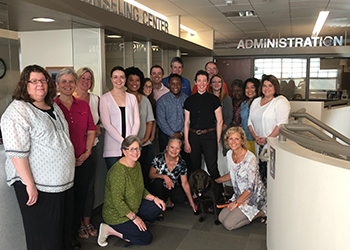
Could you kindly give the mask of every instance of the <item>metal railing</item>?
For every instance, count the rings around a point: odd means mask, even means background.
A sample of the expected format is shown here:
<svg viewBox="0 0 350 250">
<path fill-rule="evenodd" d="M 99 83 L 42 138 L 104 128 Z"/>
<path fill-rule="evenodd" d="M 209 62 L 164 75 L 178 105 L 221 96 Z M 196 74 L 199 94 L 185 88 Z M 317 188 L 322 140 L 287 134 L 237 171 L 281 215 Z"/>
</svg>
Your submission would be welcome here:
<svg viewBox="0 0 350 250">
<path fill-rule="evenodd" d="M 324 102 L 324 108 L 326 108 L 330 109 L 335 106 L 345 105 L 350 106 L 350 99 L 346 99 L 344 100 L 330 101 Z"/>
<path fill-rule="evenodd" d="M 316 118 L 309 114 L 305 112 L 305 109 L 301 109 L 291 114 L 298 122 L 297 124 L 286 124 L 280 125 L 279 132 L 279 140 L 285 141 L 286 137 L 287 138 L 294 141 L 300 145 L 315 151 L 334 157 L 342 159 L 350 160 L 350 139 L 338 132 Z M 308 120 L 318 127 L 306 124 L 302 123 L 302 117 Z M 305 132 L 310 134 L 313 136 L 305 136 Z M 344 144 L 340 143 L 338 140 L 342 141 Z M 321 128 L 322 129 L 318 129 L 317 127 Z M 323 132 L 326 131 L 327 133 Z M 327 135 L 330 134 L 331 136 Z"/>
</svg>

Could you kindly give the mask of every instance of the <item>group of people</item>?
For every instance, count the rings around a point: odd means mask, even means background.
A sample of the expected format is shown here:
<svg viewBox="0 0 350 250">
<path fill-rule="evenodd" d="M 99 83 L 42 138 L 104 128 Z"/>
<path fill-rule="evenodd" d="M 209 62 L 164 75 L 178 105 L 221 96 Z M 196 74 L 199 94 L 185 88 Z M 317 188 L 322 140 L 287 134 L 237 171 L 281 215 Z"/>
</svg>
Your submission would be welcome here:
<svg viewBox="0 0 350 250">
<path fill-rule="evenodd" d="M 267 137 L 278 137 L 278 125 L 288 122 L 290 106 L 287 100 L 281 95 L 278 80 L 272 75 L 266 76 L 260 81 L 254 78 L 247 79 L 244 83 L 235 80 L 228 89 L 214 62 L 208 62 L 203 70 L 199 70 L 195 76 L 195 86 L 192 93 L 189 80 L 181 76 L 184 63 L 176 56 L 170 63 L 171 74 L 164 79 L 164 69 L 158 65 L 151 66 L 149 78 L 145 78 L 143 72 L 135 67 L 124 68 L 116 65 L 109 75 L 114 88 L 100 97 L 91 93 L 94 86 L 94 75 L 91 69 L 84 67 L 75 72 L 72 68 L 64 68 L 57 74 L 55 84 L 45 69 L 37 65 L 27 66 L 22 72 L 11 103 L 1 118 L 1 125 L 6 155 L 7 184 L 15 188 L 23 219 L 28 249 L 80 249 L 80 244 L 76 237 L 85 238 L 98 235 L 99 246 L 106 246 L 108 236 L 115 235 L 132 244 L 149 244 L 153 239 L 144 221 L 162 221 L 164 209 L 172 210 L 175 203 L 182 203 L 187 199 L 194 212 L 197 208 L 187 180 L 190 172 L 201 168 L 203 155 L 209 174 L 220 186 L 222 194 L 225 190 L 221 183 L 231 181 L 234 193 L 227 208 L 223 209 L 218 218 L 228 230 L 239 228 L 256 218 L 266 216 L 266 188 L 260 176 L 261 165 L 252 151 L 260 152 L 267 142 Z M 90 223 L 94 197 L 94 179 L 97 160 L 96 146 L 101 133 L 100 124 L 105 130 L 103 154 L 108 170 L 105 189 L 105 199 L 102 212 L 105 223 L 101 223 L 99 231 Z M 220 143 L 226 147 L 226 172 L 220 174 L 218 165 Z M 228 92 L 239 85 L 243 90 Z M 158 137 L 159 153 L 155 152 Z"/>
</svg>

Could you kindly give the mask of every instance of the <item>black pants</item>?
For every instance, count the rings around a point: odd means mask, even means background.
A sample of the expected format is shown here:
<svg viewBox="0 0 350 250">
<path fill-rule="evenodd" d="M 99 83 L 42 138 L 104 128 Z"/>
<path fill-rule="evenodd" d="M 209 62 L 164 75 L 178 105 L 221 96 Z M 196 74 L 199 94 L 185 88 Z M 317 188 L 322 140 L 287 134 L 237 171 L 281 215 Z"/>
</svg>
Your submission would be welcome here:
<svg viewBox="0 0 350 250">
<path fill-rule="evenodd" d="M 170 197 L 170 199 L 173 203 L 180 204 L 184 203 L 185 199 L 185 194 L 180 184 L 178 183 L 170 190 L 163 186 L 163 179 L 157 178 L 151 183 L 151 189 L 152 194 L 157 196 L 166 202 L 169 197 Z"/>
<path fill-rule="evenodd" d="M 33 206 L 27 206 L 28 197 L 25 185 L 18 181 L 14 183 L 14 187 L 21 212 L 25 231 L 27 247 L 28 250 L 66 250 L 70 249 L 71 237 L 71 230 L 73 215 L 73 189 L 71 188 L 63 192 L 57 193 L 49 193 L 38 191 L 38 200 Z"/>
<path fill-rule="evenodd" d="M 159 147 L 159 151 L 162 152 L 165 150 L 167 145 L 170 138 L 167 134 L 165 134 L 159 127 L 158 131 L 158 135 Z"/>
<path fill-rule="evenodd" d="M 81 166 L 75 167 L 75 171 L 74 186 L 73 188 L 74 192 L 74 213 L 72 229 L 72 237 L 76 237 L 77 232 L 81 225 L 81 220 L 83 216 L 84 212 L 85 204 L 90 182 L 94 172 L 95 167 L 93 159 L 90 155 L 84 162 Z"/>
<path fill-rule="evenodd" d="M 194 171 L 201 168 L 201 154 L 203 153 L 206 164 L 210 175 L 213 180 L 220 177 L 217 164 L 218 150 L 216 131 L 215 130 L 201 135 L 197 135 L 197 134 L 190 131 L 189 134 L 189 141 L 191 148 L 191 158 L 193 169 Z"/>
<path fill-rule="evenodd" d="M 95 145 L 92 149 L 92 153 L 90 157 L 91 157 L 93 166 L 92 175 L 90 179 L 89 185 L 87 191 L 85 202 L 84 210 L 83 213 L 83 217 L 91 217 L 92 212 L 93 208 L 94 198 L 94 193 L 95 175 L 97 163 L 97 149 Z"/>
<path fill-rule="evenodd" d="M 160 152 L 163 152 L 166 148 L 167 145 L 170 138 L 168 135 L 167 135 L 159 128 L 158 132 L 159 144 L 159 148 Z M 186 153 L 184 150 L 184 145 L 183 143 L 180 154 L 181 154 L 182 159 L 183 158 L 186 163 L 187 169 L 187 177 L 189 178 L 190 175 L 193 169 L 192 165 L 191 158 L 190 154 Z"/>
<path fill-rule="evenodd" d="M 142 147 L 141 154 L 138 160 L 141 166 L 142 170 L 143 177 L 144 183 L 145 188 L 148 189 L 150 181 L 149 177 L 150 165 L 146 164 L 147 160 L 148 151 L 149 147 L 149 145 Z"/>
<path fill-rule="evenodd" d="M 115 225 L 110 225 L 114 230 L 122 234 L 124 239 L 131 241 L 125 245 L 127 246 L 131 244 L 142 245 L 147 245 L 151 243 L 153 237 L 151 233 L 147 227 L 147 231 L 140 231 L 138 227 L 130 219 L 124 223 Z M 148 221 L 153 223 L 156 219 L 163 211 L 152 201 L 147 200 L 143 199 L 139 208 L 137 215 L 144 221 Z"/>
</svg>

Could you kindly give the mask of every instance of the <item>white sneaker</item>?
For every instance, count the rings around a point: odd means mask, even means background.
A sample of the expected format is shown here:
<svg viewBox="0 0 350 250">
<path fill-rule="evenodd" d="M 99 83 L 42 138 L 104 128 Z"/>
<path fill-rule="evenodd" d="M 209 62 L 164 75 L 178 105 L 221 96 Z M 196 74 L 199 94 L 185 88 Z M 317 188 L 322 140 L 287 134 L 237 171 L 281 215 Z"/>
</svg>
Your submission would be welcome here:
<svg viewBox="0 0 350 250">
<path fill-rule="evenodd" d="M 97 240 L 98 245 L 102 247 L 104 247 L 108 245 L 107 238 L 108 238 L 107 231 L 109 226 L 107 224 L 103 223 L 100 224 L 98 239 Z"/>
</svg>

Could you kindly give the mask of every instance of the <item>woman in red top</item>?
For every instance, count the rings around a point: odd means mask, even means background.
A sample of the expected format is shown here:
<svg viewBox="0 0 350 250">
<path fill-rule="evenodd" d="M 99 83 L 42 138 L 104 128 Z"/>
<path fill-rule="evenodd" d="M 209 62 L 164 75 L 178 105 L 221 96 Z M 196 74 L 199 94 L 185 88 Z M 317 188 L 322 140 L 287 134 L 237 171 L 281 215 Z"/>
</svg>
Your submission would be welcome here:
<svg viewBox="0 0 350 250">
<path fill-rule="evenodd" d="M 74 147 L 76 163 L 74 182 L 74 211 L 72 237 L 72 247 L 81 245 L 76 240 L 76 235 L 80 227 L 88 186 L 93 175 L 94 165 L 91 156 L 91 151 L 95 137 L 95 133 L 96 127 L 93 120 L 89 104 L 85 101 L 77 99 L 73 96 L 76 86 L 77 76 L 73 68 L 64 68 L 56 76 L 56 85 L 61 94 L 54 100 L 56 102 L 63 112 L 69 126 L 70 138 Z"/>
</svg>

